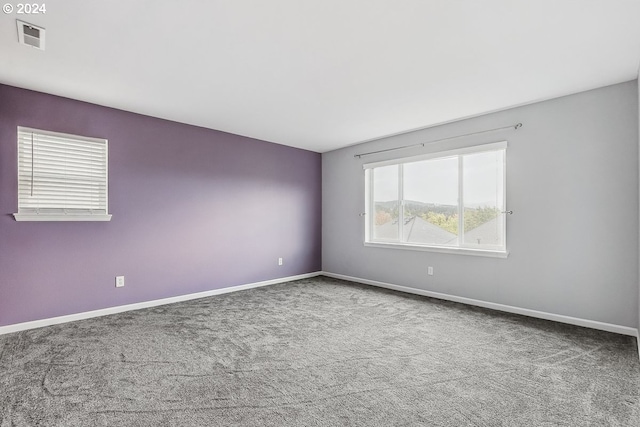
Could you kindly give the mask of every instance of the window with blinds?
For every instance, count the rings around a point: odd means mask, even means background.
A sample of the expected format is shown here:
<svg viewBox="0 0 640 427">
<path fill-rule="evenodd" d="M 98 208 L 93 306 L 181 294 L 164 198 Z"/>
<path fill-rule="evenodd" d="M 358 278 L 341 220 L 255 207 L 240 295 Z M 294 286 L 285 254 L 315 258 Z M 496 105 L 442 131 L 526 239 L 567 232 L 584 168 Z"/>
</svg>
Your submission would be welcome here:
<svg viewBox="0 0 640 427">
<path fill-rule="evenodd" d="M 18 127 L 18 211 L 14 216 L 17 221 L 109 221 L 111 217 L 108 213 L 108 140 L 85 137 L 52 132 L 22 127 Z"/>
</svg>

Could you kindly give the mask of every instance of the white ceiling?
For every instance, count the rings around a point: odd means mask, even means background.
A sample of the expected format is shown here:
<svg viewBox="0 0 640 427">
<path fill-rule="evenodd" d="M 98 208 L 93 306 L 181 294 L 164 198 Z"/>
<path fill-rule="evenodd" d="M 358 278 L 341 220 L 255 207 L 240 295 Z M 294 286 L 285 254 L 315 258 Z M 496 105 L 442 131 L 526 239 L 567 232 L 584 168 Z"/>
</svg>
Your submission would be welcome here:
<svg viewBox="0 0 640 427">
<path fill-rule="evenodd" d="M 68 0 L 46 2 L 46 14 L 33 15 L 0 14 L 0 83 L 36 90 L 126 110 L 321 152 L 372 139 L 518 105 L 636 79 L 640 60 L 640 0 L 216 0 Z M 17 43 L 16 17 L 46 29 L 46 51 L 40 51 Z"/>
</svg>

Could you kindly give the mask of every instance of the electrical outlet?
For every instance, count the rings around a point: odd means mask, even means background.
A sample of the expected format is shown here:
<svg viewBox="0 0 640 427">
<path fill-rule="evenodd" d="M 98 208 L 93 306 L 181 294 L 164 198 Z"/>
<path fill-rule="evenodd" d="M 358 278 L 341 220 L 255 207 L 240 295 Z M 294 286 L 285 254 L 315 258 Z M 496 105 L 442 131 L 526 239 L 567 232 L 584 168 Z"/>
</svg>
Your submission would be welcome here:
<svg viewBox="0 0 640 427">
<path fill-rule="evenodd" d="M 116 276 L 115 281 L 115 286 L 118 287 L 124 287 L 125 284 L 124 279 L 125 279 L 124 276 Z"/>
<path fill-rule="evenodd" d="M 434 267 L 430 266 L 428 268 L 428 274 L 429 276 L 433 276 L 434 272 L 433 268 Z"/>
<path fill-rule="evenodd" d="M 283 258 L 278 258 L 278 265 L 281 266 L 283 265 Z"/>
</svg>

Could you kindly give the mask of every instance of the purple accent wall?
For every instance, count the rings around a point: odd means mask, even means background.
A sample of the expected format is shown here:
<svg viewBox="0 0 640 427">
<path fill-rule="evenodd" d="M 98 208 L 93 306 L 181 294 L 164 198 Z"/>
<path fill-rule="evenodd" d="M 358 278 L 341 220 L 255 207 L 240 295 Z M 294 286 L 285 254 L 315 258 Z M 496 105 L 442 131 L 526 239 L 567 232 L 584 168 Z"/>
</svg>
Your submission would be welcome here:
<svg viewBox="0 0 640 427">
<path fill-rule="evenodd" d="M 313 272 L 321 270 L 321 154 L 217 131 L 159 119 L 0 84 L 0 326 Z M 17 211 L 16 126 L 21 126 L 109 139 L 109 210 L 114 216 L 110 222 L 16 222 L 11 214 Z M 115 275 L 125 275 L 125 288 L 114 288 Z M 277 257 L 284 257 L 284 266 L 277 266 Z"/>
</svg>

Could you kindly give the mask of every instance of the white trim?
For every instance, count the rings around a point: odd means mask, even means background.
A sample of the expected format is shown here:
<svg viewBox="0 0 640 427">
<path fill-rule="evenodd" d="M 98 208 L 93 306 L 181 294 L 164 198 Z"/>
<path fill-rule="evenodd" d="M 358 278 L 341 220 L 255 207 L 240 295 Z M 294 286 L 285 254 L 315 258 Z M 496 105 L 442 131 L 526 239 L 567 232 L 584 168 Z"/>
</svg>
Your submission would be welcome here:
<svg viewBox="0 0 640 427">
<path fill-rule="evenodd" d="M 142 302 L 79 313 L 32 321 L 9 325 L 0 327 L 0 335 L 6 334 L 53 325 L 119 313 L 129 311 L 169 304 L 233 292 L 251 289 L 276 284 L 314 277 L 321 275 L 321 271 L 299 275 L 286 277 L 241 285 L 222 288 L 202 292 L 183 295 L 161 299 Z"/>
<path fill-rule="evenodd" d="M 105 212 L 103 221 L 110 221 L 112 215 L 108 214 L 109 206 L 109 146 L 108 139 L 104 139 L 105 143 L 105 156 L 106 160 L 105 181 L 105 199 L 106 201 Z"/>
<path fill-rule="evenodd" d="M 385 166 L 396 165 L 438 158 L 443 158 L 478 153 L 486 151 L 494 151 L 503 150 L 508 147 L 508 141 L 500 141 L 498 142 L 482 144 L 457 149 L 447 150 L 438 150 L 430 152 L 426 154 L 409 156 L 405 157 L 370 163 L 363 164 L 363 169 L 370 169 Z"/>
<path fill-rule="evenodd" d="M 393 242 L 394 243 L 389 243 L 378 241 L 376 242 L 364 242 L 364 247 L 373 247 L 389 249 L 398 249 L 420 251 L 435 252 L 451 254 L 479 256 L 497 258 L 507 258 L 509 253 L 506 251 L 494 251 L 482 249 L 474 249 L 462 247 L 449 247 L 431 246 Z"/>
<path fill-rule="evenodd" d="M 507 312 L 536 318 L 574 325 L 631 336 L 638 337 L 638 329 L 624 326 L 573 317 L 545 312 L 512 306 L 446 294 L 371 280 L 327 272 L 324 271 L 320 274 L 330 277 L 383 288 L 445 300 Z"/>
<path fill-rule="evenodd" d="M 89 214 L 62 214 L 64 213 L 56 214 L 39 214 L 31 213 L 27 214 L 23 213 L 14 213 L 13 215 L 16 221 L 110 221 L 113 215 L 109 214 L 97 214 L 93 215 Z"/>
<path fill-rule="evenodd" d="M 364 207 L 363 214 L 359 214 L 364 221 L 364 241 L 368 242 L 373 234 L 372 226 L 373 222 L 369 221 L 369 217 L 374 211 L 372 207 L 373 194 L 371 193 L 373 186 L 372 182 L 373 178 L 372 170 L 365 170 L 365 182 Z"/>
</svg>

